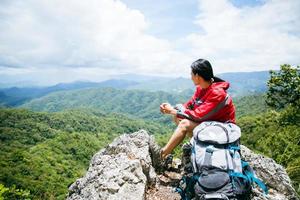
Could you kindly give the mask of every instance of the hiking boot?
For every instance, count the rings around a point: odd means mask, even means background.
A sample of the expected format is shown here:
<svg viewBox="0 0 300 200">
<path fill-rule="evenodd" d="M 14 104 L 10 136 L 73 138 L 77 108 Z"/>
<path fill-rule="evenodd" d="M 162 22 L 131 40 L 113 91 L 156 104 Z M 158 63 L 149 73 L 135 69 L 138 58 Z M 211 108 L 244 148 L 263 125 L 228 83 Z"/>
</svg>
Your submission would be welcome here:
<svg viewBox="0 0 300 200">
<path fill-rule="evenodd" d="M 193 173 L 192 172 L 192 164 L 191 160 L 192 146 L 190 143 L 190 142 L 183 144 L 182 149 L 182 166 L 185 168 L 183 169 L 185 174 Z"/>
<path fill-rule="evenodd" d="M 150 142 L 149 147 L 150 145 L 150 151 L 152 162 L 153 167 L 157 170 L 160 171 L 159 169 L 162 167 L 163 159 L 161 157 L 161 152 L 162 148 L 155 142 L 154 137 Z"/>
<path fill-rule="evenodd" d="M 172 154 L 168 154 L 163 161 L 163 167 L 165 170 L 169 170 L 172 166 L 173 159 L 173 155 Z"/>
</svg>

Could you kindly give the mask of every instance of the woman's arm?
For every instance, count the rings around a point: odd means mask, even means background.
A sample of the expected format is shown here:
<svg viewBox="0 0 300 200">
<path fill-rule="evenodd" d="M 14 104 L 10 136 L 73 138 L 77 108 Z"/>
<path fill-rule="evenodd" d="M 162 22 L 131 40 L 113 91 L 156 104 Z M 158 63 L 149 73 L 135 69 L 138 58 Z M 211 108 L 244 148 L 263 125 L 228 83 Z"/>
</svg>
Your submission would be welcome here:
<svg viewBox="0 0 300 200">
<path fill-rule="evenodd" d="M 168 114 L 175 115 L 177 114 L 177 110 L 172 106 L 168 103 L 164 103 L 160 105 L 160 109 L 163 114 Z"/>
<path fill-rule="evenodd" d="M 162 103 L 160 106 L 160 111 L 164 114 L 170 114 L 175 116 L 177 115 L 178 117 L 178 113 L 179 113 L 182 111 L 175 108 L 168 103 Z M 191 99 L 187 101 L 187 102 L 183 104 L 184 110 L 189 109 L 189 108 L 193 103 L 194 99 L 196 99 L 199 94 L 199 93 L 201 89 L 198 85 L 194 94 L 191 98 Z M 186 117 L 187 118 L 188 118 L 187 114 Z M 182 118 L 181 116 L 180 118 Z"/>
</svg>

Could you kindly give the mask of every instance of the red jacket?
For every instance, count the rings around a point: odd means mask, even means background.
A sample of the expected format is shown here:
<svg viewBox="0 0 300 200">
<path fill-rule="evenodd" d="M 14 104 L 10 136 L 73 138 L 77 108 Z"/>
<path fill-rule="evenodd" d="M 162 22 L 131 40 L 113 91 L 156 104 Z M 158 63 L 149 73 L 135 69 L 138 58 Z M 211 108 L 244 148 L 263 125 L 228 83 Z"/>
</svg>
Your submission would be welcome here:
<svg viewBox="0 0 300 200">
<path fill-rule="evenodd" d="M 207 88 L 202 90 L 200 86 L 197 86 L 196 90 L 192 98 L 182 106 L 186 108 L 182 111 L 177 111 L 177 117 L 182 118 L 189 118 L 194 121 L 198 122 L 207 121 L 213 121 L 228 122 L 235 123 L 235 108 L 232 101 L 231 97 L 227 94 L 226 90 L 230 87 L 228 82 L 216 82 L 211 85 Z"/>
</svg>

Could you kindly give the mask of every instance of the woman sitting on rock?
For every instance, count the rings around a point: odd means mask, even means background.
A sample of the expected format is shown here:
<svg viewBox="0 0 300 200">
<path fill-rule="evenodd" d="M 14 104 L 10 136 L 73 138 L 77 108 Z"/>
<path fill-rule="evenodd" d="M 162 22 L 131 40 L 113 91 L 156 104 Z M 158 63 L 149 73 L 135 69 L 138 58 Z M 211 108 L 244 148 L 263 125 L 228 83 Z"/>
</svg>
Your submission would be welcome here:
<svg viewBox="0 0 300 200">
<path fill-rule="evenodd" d="M 161 158 L 164 158 L 173 151 L 173 149 L 183 141 L 186 135 L 193 137 L 193 129 L 203 121 L 214 121 L 235 123 L 235 109 L 231 97 L 229 97 L 226 91 L 229 87 L 229 83 L 221 79 L 214 76 L 212 67 L 208 60 L 200 59 L 192 63 L 191 68 L 191 78 L 197 89 L 191 99 L 184 104 L 177 105 L 175 108 L 168 103 L 162 103 L 160 106 L 160 111 L 164 114 L 169 114 L 174 116 L 174 122 L 178 125 L 176 129 L 166 145 L 161 149 Z"/>
</svg>

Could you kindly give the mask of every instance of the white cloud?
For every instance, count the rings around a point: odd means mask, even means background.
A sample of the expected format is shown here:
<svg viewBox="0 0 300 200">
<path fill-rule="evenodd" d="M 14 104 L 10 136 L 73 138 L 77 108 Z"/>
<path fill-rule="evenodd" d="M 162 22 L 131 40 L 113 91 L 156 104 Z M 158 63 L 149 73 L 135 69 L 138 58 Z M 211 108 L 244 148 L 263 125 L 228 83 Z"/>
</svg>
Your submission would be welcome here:
<svg viewBox="0 0 300 200">
<path fill-rule="evenodd" d="M 237 8 L 228 0 L 199 0 L 199 15 L 194 17 L 195 23 L 200 29 L 186 30 L 189 34 L 177 40 L 160 39 L 157 34 L 154 36 L 147 33 L 160 31 L 149 30 L 153 25 L 151 19 L 146 19 L 142 11 L 130 8 L 118 0 L 71 0 L 33 0 L 15 1 L 2 0 L 0 7 L 0 77 L 17 75 L 18 79 L 22 75 L 41 81 L 54 82 L 70 81 L 78 79 L 89 79 L 97 82 L 97 77 L 109 76 L 114 73 L 135 73 L 169 75 L 189 76 L 189 66 L 196 58 L 206 58 L 212 62 L 216 73 L 232 71 L 248 71 L 273 69 L 284 63 L 299 65 L 300 45 L 300 0 L 266 0 L 264 4 L 250 7 L 244 6 Z M 177 27 L 169 30 L 175 30 L 183 27 Z M 166 31 L 162 37 L 166 39 Z M 202 32 L 191 32 L 197 30 Z M 172 19 L 168 16 L 168 20 Z"/>
<path fill-rule="evenodd" d="M 199 5 L 200 13 L 195 23 L 202 27 L 205 33 L 197 34 L 190 34 L 181 42 L 191 44 L 190 54 L 197 55 L 210 59 L 216 67 L 218 72 L 231 71 L 246 71 L 265 70 L 273 68 L 278 68 L 280 64 L 286 63 L 295 64 L 299 64 L 300 46 L 300 0 L 288 0 L 284 1 L 278 0 L 267 0 L 263 6 L 236 8 L 227 0 L 219 0 L 213 3 L 209 0 L 200 0 Z"/>
<path fill-rule="evenodd" d="M 92 70 L 97 68 L 108 69 L 114 68 L 118 72 L 168 73 L 170 71 L 176 73 L 180 68 L 188 59 L 182 53 L 175 51 L 169 41 L 160 39 L 145 33 L 148 27 L 143 14 L 139 11 L 128 8 L 125 4 L 120 1 L 108 0 L 91 0 L 87 1 L 75 0 L 71 2 L 66 0 L 53 0 L 49 1 L 31 0 L 24 1 L 11 1 L 3 4 L 0 10 L 0 30 L 1 28 L 0 38 L 1 42 L 0 47 L 0 65 L 8 67 L 15 67 L 19 68 L 26 67 L 42 68 L 65 67 L 88 67 Z"/>
</svg>

